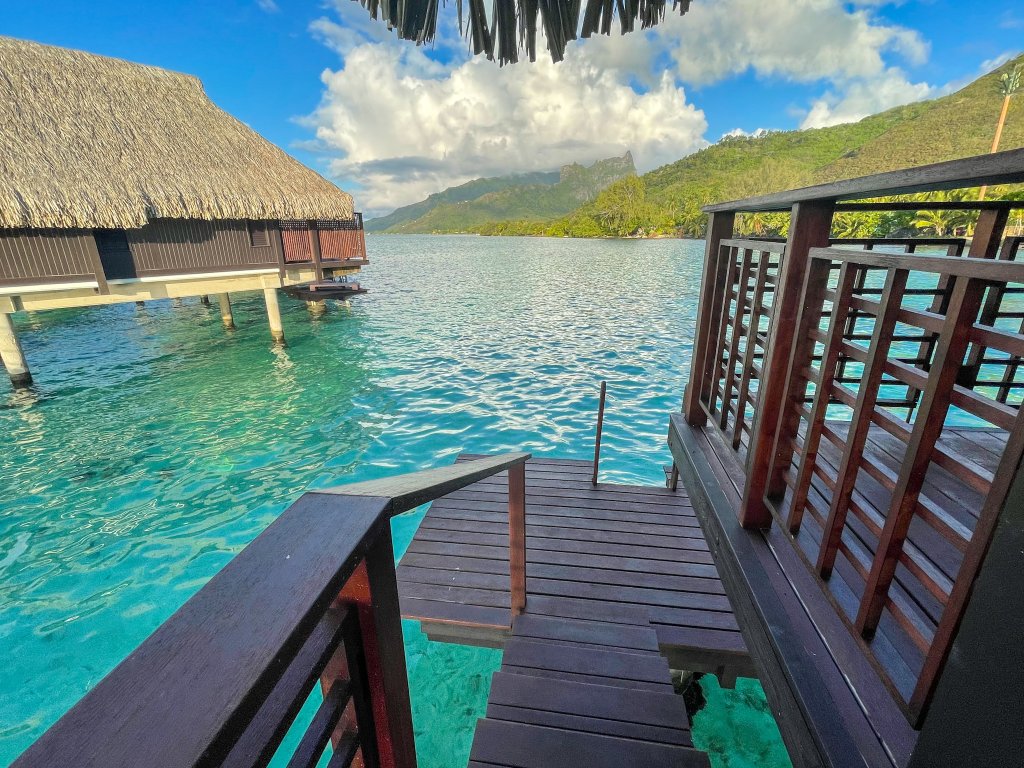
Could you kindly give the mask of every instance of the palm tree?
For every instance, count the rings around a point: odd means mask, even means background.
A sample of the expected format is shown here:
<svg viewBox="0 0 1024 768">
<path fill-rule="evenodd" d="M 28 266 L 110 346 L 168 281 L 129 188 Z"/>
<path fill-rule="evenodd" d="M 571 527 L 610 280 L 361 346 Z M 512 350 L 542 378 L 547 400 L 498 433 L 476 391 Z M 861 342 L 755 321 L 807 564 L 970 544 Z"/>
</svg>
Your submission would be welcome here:
<svg viewBox="0 0 1024 768">
<path fill-rule="evenodd" d="M 1000 76 L 997 87 L 999 92 L 1003 97 L 1002 105 L 990 153 L 994 153 L 998 150 L 1010 103 L 1011 97 L 1021 89 L 1022 81 L 1020 65 L 1016 65 L 1011 72 L 1005 72 Z M 987 192 L 987 186 L 983 186 L 979 192 L 979 200 L 984 200 Z"/>
</svg>

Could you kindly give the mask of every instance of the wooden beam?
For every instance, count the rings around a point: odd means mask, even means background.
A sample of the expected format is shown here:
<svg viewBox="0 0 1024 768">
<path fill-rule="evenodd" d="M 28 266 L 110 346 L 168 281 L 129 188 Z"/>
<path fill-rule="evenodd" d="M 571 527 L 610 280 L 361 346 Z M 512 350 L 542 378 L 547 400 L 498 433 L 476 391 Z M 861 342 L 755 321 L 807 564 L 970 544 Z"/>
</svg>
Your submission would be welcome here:
<svg viewBox="0 0 1024 768">
<path fill-rule="evenodd" d="M 763 528 L 771 525 L 771 514 L 765 502 L 765 495 L 779 421 L 779 409 L 772 404 L 782 403 L 795 339 L 795 333 L 809 258 L 810 249 L 827 246 L 829 241 L 833 210 L 832 202 L 814 202 L 794 205 L 788 239 L 776 285 L 773 315 L 758 394 L 758 400 L 748 456 L 748 471 L 739 513 L 741 524 L 747 528 Z"/>
<path fill-rule="evenodd" d="M 526 504 L 525 463 L 521 463 L 509 468 L 508 473 L 509 535 L 509 549 L 511 616 L 513 620 L 525 610 L 527 601 L 526 582 L 526 526 L 525 522 Z"/>
<path fill-rule="evenodd" d="M 684 409 L 687 420 L 692 426 L 702 426 L 706 421 L 706 416 L 700 403 L 704 393 L 704 382 L 706 377 L 710 339 L 713 329 L 717 328 L 721 308 L 717 290 L 724 277 L 727 261 L 719 257 L 721 241 L 732 237 L 735 220 L 735 215 L 731 213 L 716 213 L 709 216 L 702 281 L 690 363 L 690 377 L 684 398 Z"/>
<path fill-rule="evenodd" d="M 100 295 L 106 295 L 110 293 L 109 287 L 93 231 L 87 231 L 80 239 L 84 248 L 88 262 L 94 273 Z"/>
<path fill-rule="evenodd" d="M 322 280 L 324 275 L 322 265 L 322 253 L 321 248 L 320 233 L 315 221 L 308 222 L 309 229 L 308 229 L 314 266 L 317 280 Z"/>
</svg>

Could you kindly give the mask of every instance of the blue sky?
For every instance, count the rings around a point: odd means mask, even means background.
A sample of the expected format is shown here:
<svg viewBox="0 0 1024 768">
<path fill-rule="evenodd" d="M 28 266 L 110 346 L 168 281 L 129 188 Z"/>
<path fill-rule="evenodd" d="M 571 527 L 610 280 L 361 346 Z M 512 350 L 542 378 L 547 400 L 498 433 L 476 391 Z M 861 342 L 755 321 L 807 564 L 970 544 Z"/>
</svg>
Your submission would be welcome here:
<svg viewBox="0 0 1024 768">
<path fill-rule="evenodd" d="M 901 103 L 948 93 L 1024 47 L 1024 5 L 1018 0 L 955 2 L 951 0 L 695 0 L 689 14 L 652 31 L 570 45 L 564 63 L 554 66 L 545 60 L 502 68 L 470 57 L 454 26 L 454 2 L 443 10 L 438 43 L 425 50 L 395 39 L 352 1 L 246 0 L 81 3 L 5 0 L 0 33 L 142 62 L 198 75 L 214 102 L 355 194 L 360 207 L 379 212 L 476 176 L 553 168 L 574 160 L 588 162 L 631 149 L 641 170 L 653 168 L 714 142 L 727 132 L 810 127 L 853 119 Z"/>
</svg>

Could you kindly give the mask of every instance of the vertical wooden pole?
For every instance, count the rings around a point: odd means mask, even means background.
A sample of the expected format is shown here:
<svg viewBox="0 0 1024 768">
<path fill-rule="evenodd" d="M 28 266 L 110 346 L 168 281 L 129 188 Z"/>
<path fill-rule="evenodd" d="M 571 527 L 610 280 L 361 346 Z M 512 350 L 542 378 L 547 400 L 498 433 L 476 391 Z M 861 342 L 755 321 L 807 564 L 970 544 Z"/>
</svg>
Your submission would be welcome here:
<svg viewBox="0 0 1024 768">
<path fill-rule="evenodd" d="M 355 212 L 354 216 L 356 223 L 358 238 L 358 253 L 356 257 L 362 259 L 366 259 L 367 255 L 363 217 L 363 213 Z"/>
<path fill-rule="evenodd" d="M 508 469 L 509 517 L 509 541 L 511 612 L 513 620 L 525 610 L 526 604 L 526 539 L 525 516 L 525 462 L 512 466 Z"/>
<path fill-rule="evenodd" d="M 592 485 L 596 486 L 598 481 L 598 476 L 603 424 L 604 412 L 606 396 L 606 381 L 602 381 L 600 391 L 599 403 L 595 441 L 595 449 L 593 465 L 592 481 Z"/>
<path fill-rule="evenodd" d="M 87 259 L 94 273 L 97 284 L 97 290 L 100 295 L 108 295 L 110 292 L 102 261 L 94 235 L 91 231 L 84 235 L 80 240 L 86 253 Z"/>
<path fill-rule="evenodd" d="M 734 450 L 738 450 L 741 444 L 743 431 L 742 426 L 746 417 L 746 406 L 750 389 L 750 383 L 754 372 L 755 354 L 758 342 L 758 335 L 771 256 L 771 251 L 763 250 L 759 252 L 757 272 L 755 274 L 755 286 L 751 302 L 751 310 L 742 366 L 742 371 L 735 412 L 735 421 L 732 445 Z"/>
<path fill-rule="evenodd" d="M 722 240 L 732 237 L 735 220 L 735 212 L 724 212 L 709 214 L 701 290 L 690 365 L 690 376 L 684 399 L 684 409 L 687 421 L 691 426 L 700 427 L 706 423 L 706 415 L 700 405 L 707 371 L 709 344 L 712 333 L 718 327 L 721 308 L 716 289 L 724 278 L 724 272 L 728 265 L 726 260 L 720 257 L 720 245 Z"/>
<path fill-rule="evenodd" d="M 732 320 L 732 334 L 723 384 L 722 406 L 719 425 L 723 432 L 727 428 L 729 416 L 732 412 L 732 396 L 736 382 L 736 365 L 739 359 L 739 344 L 748 303 L 750 307 L 750 321 L 752 325 L 755 314 L 752 292 L 748 295 L 748 285 L 750 277 L 753 253 L 752 249 L 743 249 L 738 279 L 736 283 L 736 310 Z M 736 437 L 741 432 L 739 415 L 733 425 Z M 741 360 L 740 371 L 741 378 L 745 366 Z"/>
<path fill-rule="evenodd" d="M 0 311 L 0 357 L 15 388 L 24 388 L 32 385 L 32 376 L 28 366 L 19 340 L 16 334 L 10 314 Z"/>
<path fill-rule="evenodd" d="M 777 281 L 772 321 L 767 344 L 748 456 L 747 475 L 739 516 L 741 525 L 746 528 L 765 528 L 771 525 L 771 516 L 765 498 L 772 455 L 776 440 L 780 414 L 778 404 L 782 402 L 795 339 L 794 331 L 799 313 L 804 280 L 811 248 L 826 247 L 829 243 L 834 201 L 814 201 L 794 204 L 787 243 Z"/>
<path fill-rule="evenodd" d="M 315 272 L 317 282 L 322 280 L 324 275 L 322 265 L 322 255 L 320 233 L 315 221 L 310 221 L 308 224 L 308 229 Z"/>
<path fill-rule="evenodd" d="M 235 328 L 229 294 L 227 293 L 218 294 L 219 307 L 223 324 L 226 329 L 231 330 Z"/>
<path fill-rule="evenodd" d="M 373 691 L 370 684 L 367 663 L 367 655 L 363 640 L 362 623 L 367 620 L 372 620 L 372 613 L 364 613 L 366 608 L 353 608 L 346 618 L 343 646 L 346 660 L 346 670 L 351 689 L 352 700 L 359 740 L 359 749 L 362 756 L 364 768 L 377 768 L 382 765 L 379 756 L 379 737 L 376 731 L 376 715 L 373 704 Z"/>
<path fill-rule="evenodd" d="M 373 706 L 381 767 L 387 768 L 416 768 L 416 759 L 406 661 L 390 525 L 388 522 L 365 558 L 372 606 L 360 606 L 360 624 L 370 688 L 373 692 Z"/>
<path fill-rule="evenodd" d="M 981 211 L 968 254 L 972 258 L 995 259 L 1000 256 L 1008 256 L 1010 252 L 1000 253 L 1000 244 L 1009 218 L 1010 210 L 1006 207 Z M 958 376 L 958 384 L 972 389 L 976 384 L 986 349 L 982 344 L 972 343 L 966 360 Z M 989 288 L 978 322 L 983 325 L 992 325 L 995 321 L 1003 296 L 1005 286 L 993 284 Z"/>
<path fill-rule="evenodd" d="M 279 307 L 276 288 L 264 288 L 264 294 L 269 324 L 272 338 L 275 344 L 284 345 L 285 341 Z"/>
</svg>

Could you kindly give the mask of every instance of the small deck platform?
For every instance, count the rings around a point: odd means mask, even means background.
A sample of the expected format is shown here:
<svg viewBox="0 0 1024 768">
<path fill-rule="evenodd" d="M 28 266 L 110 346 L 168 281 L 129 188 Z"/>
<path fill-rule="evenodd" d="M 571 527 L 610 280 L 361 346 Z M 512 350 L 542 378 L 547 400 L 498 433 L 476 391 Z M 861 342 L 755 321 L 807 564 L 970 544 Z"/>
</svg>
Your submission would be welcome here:
<svg viewBox="0 0 1024 768">
<path fill-rule="evenodd" d="M 737 677 L 756 675 L 707 545 L 685 491 L 661 487 L 592 483 L 590 462 L 537 458 L 526 464 L 526 616 L 602 622 L 652 631 L 671 667 L 717 674 L 726 686 Z M 396 570 L 403 618 L 419 620 L 430 639 L 502 648 L 510 636 L 507 478 L 502 473 L 434 501 Z M 478 458 L 462 454 L 459 462 Z"/>
</svg>

